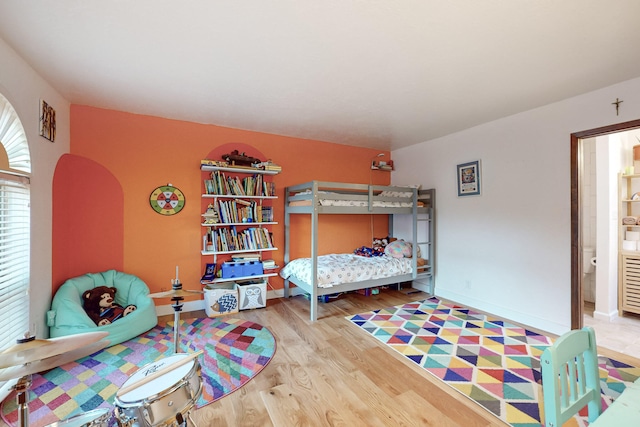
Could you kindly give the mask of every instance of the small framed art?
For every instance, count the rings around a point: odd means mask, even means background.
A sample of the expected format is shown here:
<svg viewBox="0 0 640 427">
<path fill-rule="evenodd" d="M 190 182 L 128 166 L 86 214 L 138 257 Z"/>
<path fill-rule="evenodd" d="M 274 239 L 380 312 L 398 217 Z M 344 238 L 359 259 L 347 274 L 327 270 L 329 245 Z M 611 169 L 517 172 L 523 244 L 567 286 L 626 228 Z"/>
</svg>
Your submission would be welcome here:
<svg viewBox="0 0 640 427">
<path fill-rule="evenodd" d="M 457 165 L 457 179 L 458 197 L 464 196 L 479 195 L 481 194 L 481 183 L 480 160 Z"/>
<path fill-rule="evenodd" d="M 56 120 L 55 111 L 48 103 L 40 99 L 39 130 L 40 135 L 52 142 L 56 141 L 55 140 L 56 128 Z"/>
</svg>

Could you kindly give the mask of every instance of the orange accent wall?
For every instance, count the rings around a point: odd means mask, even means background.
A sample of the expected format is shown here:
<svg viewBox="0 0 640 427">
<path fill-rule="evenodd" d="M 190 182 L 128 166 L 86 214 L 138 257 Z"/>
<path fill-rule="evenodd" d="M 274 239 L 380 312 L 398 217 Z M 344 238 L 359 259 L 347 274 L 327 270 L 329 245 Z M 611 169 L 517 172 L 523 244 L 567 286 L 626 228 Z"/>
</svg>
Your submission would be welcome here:
<svg viewBox="0 0 640 427">
<path fill-rule="evenodd" d="M 122 188 L 117 178 L 102 165 L 92 160 L 79 156 L 66 154 L 61 157 L 56 166 L 52 187 L 53 194 L 52 231 L 52 281 L 54 293 L 66 279 L 90 272 L 98 272 L 110 269 L 123 270 L 123 245 L 124 237 L 123 220 L 124 216 Z"/>
<path fill-rule="evenodd" d="M 178 265 L 184 289 L 200 289 L 199 281 L 206 262 L 213 262 L 212 258 L 201 257 L 202 240 L 205 230 L 201 225 L 203 178 L 199 165 L 201 159 L 230 152 L 235 149 L 260 158 L 269 159 L 282 166 L 283 172 L 273 177 L 280 198 L 274 202 L 275 219 L 279 224 L 273 227 L 274 240 L 280 251 L 269 253 L 281 266 L 284 252 L 283 202 L 282 197 L 284 187 L 312 180 L 389 184 L 390 173 L 370 170 L 371 159 L 381 151 L 324 142 L 134 114 L 77 105 L 71 105 L 71 153 L 99 163 L 116 177 L 122 187 L 124 198 L 123 222 L 124 226 L 123 253 L 123 271 L 140 276 L 149 286 L 152 292 L 169 289 Z M 386 236 L 388 228 L 386 216 L 362 216 L 325 216 L 321 222 L 320 253 L 349 252 L 360 246 L 371 244 L 372 228 L 374 236 Z M 149 196 L 156 187 L 170 183 L 185 193 L 186 203 L 182 211 L 172 216 L 163 216 L 153 211 L 149 204 Z M 310 230 L 306 218 L 295 218 L 292 225 L 294 256 L 308 255 Z M 270 278 L 271 288 L 282 288 L 282 279 Z M 91 218 L 84 218 L 76 221 L 91 222 Z"/>
</svg>

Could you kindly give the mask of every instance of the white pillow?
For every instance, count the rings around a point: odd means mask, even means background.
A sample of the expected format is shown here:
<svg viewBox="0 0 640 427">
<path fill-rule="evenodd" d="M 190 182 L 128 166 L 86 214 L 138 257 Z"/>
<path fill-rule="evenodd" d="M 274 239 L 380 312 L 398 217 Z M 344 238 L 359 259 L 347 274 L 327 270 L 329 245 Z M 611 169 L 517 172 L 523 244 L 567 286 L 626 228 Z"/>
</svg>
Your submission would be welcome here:
<svg viewBox="0 0 640 427">
<path fill-rule="evenodd" d="M 396 191 L 384 190 L 386 191 L 382 191 L 379 195 L 385 197 L 393 197 L 408 198 L 413 196 L 413 192 L 411 191 Z M 419 184 L 413 184 L 409 185 L 400 185 L 396 187 L 415 188 L 419 190 L 422 186 Z"/>
</svg>

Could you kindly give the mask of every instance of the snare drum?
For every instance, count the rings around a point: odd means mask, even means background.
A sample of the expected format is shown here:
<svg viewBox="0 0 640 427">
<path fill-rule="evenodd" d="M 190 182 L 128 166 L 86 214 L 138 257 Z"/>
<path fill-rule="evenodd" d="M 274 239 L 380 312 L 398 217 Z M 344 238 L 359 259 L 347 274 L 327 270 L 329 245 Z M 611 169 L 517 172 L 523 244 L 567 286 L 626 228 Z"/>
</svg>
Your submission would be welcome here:
<svg viewBox="0 0 640 427">
<path fill-rule="evenodd" d="M 201 368 L 197 358 L 193 359 L 158 377 L 114 399 L 114 413 L 119 426 L 127 427 L 177 426 L 176 417 L 179 412 L 184 420 L 202 393 Z M 135 372 L 123 385 L 123 389 L 130 386 L 146 377 L 188 357 L 188 354 L 176 354 L 147 365 Z"/>
<path fill-rule="evenodd" d="M 72 417 L 71 418 L 50 424 L 46 427 L 107 427 L 110 416 L 110 411 L 106 409 L 96 409 L 84 413 L 80 415 Z"/>
</svg>

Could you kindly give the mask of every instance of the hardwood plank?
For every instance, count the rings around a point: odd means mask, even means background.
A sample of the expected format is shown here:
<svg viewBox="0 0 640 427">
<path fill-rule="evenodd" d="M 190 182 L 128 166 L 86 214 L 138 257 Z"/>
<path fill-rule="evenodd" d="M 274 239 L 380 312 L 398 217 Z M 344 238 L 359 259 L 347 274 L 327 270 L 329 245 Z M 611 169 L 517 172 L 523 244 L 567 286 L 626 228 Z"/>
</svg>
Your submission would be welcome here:
<svg viewBox="0 0 640 427">
<path fill-rule="evenodd" d="M 307 396 L 301 403 L 319 419 L 327 421 L 331 420 L 331 425 L 383 425 L 376 421 L 368 406 L 363 404 L 358 394 L 351 391 L 344 380 L 348 377 L 345 372 L 336 372 L 335 368 L 326 362 L 326 357 L 301 344 L 295 348 L 288 348 L 287 352 L 293 361 L 285 367 L 283 374 L 283 382 L 290 386 L 291 391 L 298 400 L 302 396 Z M 342 408 L 336 412 L 335 408 Z"/>
<path fill-rule="evenodd" d="M 397 405 L 392 397 L 386 392 L 385 388 L 381 388 L 378 384 L 362 371 L 354 371 L 350 376 L 349 386 L 362 402 L 367 405 L 370 411 L 387 426 L 405 426 L 409 427 L 418 425 L 408 412 Z M 357 424 L 361 426 L 367 424 Z"/>
<path fill-rule="evenodd" d="M 268 327 L 276 337 L 277 349 L 274 358 L 265 369 L 239 391 L 195 412 L 194 417 L 199 425 L 348 426 L 404 426 L 427 425 L 440 426 L 503 427 L 507 425 L 482 408 L 385 345 L 379 342 L 344 318 L 349 315 L 424 299 L 428 296 L 424 293 L 408 294 L 392 290 L 384 290 L 380 294 L 367 297 L 356 294 L 347 294 L 331 302 L 318 304 L 319 321 L 309 322 L 309 301 L 301 295 L 287 300 L 269 300 L 266 308 L 232 315 L 255 321 Z M 252 417 L 243 414 L 248 408 Z"/>
<path fill-rule="evenodd" d="M 479 417 L 473 421 L 473 424 L 469 424 L 467 419 L 461 423 L 457 421 L 457 412 L 452 408 L 445 413 L 441 411 L 430 403 L 429 401 L 414 390 L 408 390 L 403 393 L 394 399 L 395 404 L 402 408 L 410 414 L 416 425 L 425 426 L 450 427 L 468 427 L 472 425 L 477 427 L 500 426 L 504 424 L 496 424 Z"/>
</svg>

